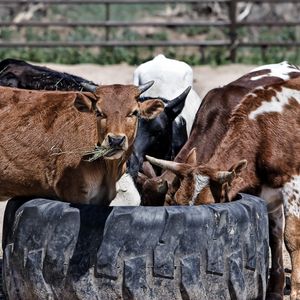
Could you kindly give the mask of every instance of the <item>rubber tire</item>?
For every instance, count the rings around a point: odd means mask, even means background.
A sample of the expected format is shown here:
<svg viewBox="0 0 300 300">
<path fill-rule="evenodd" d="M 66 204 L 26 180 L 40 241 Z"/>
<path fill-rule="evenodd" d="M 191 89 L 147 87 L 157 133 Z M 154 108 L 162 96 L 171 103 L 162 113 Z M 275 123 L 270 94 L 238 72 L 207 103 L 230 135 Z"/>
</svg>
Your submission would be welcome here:
<svg viewBox="0 0 300 300">
<path fill-rule="evenodd" d="M 268 220 L 266 207 L 262 199 L 241 193 L 241 200 L 232 203 L 186 207 L 115 207 L 77 206 L 67 203 L 35 198 L 18 208 L 17 200 L 10 200 L 5 213 L 3 247 L 4 253 L 3 274 L 7 297 L 12 300 L 74 299 L 147 299 L 265 299 L 268 265 Z"/>
</svg>

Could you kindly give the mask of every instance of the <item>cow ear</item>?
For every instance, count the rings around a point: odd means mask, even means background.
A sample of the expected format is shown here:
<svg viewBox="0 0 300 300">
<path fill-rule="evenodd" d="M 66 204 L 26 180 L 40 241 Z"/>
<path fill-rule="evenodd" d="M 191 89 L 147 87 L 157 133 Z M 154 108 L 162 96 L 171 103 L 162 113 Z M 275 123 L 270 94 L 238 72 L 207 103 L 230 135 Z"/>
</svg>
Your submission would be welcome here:
<svg viewBox="0 0 300 300">
<path fill-rule="evenodd" d="M 155 178 L 157 176 L 152 166 L 148 161 L 144 161 L 142 167 L 143 173 L 149 178 Z"/>
<path fill-rule="evenodd" d="M 158 116 L 164 109 L 164 104 L 161 100 L 157 99 L 150 99 L 152 100 L 147 100 L 143 102 L 139 102 L 140 112 L 141 117 L 147 119 L 152 119 Z"/>
<path fill-rule="evenodd" d="M 196 148 L 194 148 L 196 147 L 192 148 L 188 154 L 186 159 L 186 163 L 192 165 L 192 166 L 196 166 L 197 164 L 197 159 Z"/>
<path fill-rule="evenodd" d="M 241 171 L 247 167 L 247 160 L 242 160 L 240 161 L 236 164 L 232 166 L 229 170 L 229 171 L 233 171 L 237 176 L 240 175 Z"/>
<path fill-rule="evenodd" d="M 136 179 L 136 183 L 140 186 L 142 187 L 144 184 L 149 178 L 150 177 L 148 177 L 144 174 L 140 172 L 139 171 Z"/>
<path fill-rule="evenodd" d="M 227 183 L 230 185 L 233 180 L 240 175 L 241 171 L 247 166 L 247 160 L 241 160 L 236 164 L 231 167 L 228 171 L 220 171 L 216 173 L 216 178 L 218 182 L 222 184 Z"/>
<path fill-rule="evenodd" d="M 78 111 L 83 112 L 91 112 L 93 108 L 93 103 L 92 99 L 91 99 L 85 95 L 81 94 L 76 94 L 76 99 L 75 97 L 74 105 Z"/>
<path fill-rule="evenodd" d="M 174 120 L 182 111 L 184 107 L 187 96 L 191 89 L 191 87 L 188 87 L 182 94 L 172 100 L 171 99 L 165 107 L 165 112 L 169 119 Z"/>
</svg>

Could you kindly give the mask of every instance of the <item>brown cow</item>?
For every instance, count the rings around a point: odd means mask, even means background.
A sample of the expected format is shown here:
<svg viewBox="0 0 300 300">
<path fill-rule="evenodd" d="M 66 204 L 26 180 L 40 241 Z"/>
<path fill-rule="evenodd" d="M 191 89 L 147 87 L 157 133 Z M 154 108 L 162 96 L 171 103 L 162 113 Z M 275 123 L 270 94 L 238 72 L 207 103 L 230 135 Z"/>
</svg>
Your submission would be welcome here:
<svg viewBox="0 0 300 300">
<path fill-rule="evenodd" d="M 203 163 L 207 162 L 226 133 L 228 129 L 228 122 L 233 111 L 247 93 L 258 87 L 280 82 L 300 76 L 300 70 L 296 67 L 291 65 L 286 62 L 275 64 L 265 65 L 255 69 L 242 77 L 222 87 L 213 89 L 206 94 L 196 115 L 191 134 L 188 140 L 176 157 L 174 161 L 181 162 L 185 162 L 189 153 L 192 148 L 196 148 L 197 154 L 197 162 Z M 161 176 L 148 179 L 144 176 L 140 174 L 139 185 L 143 186 L 142 191 L 142 203 L 145 205 L 163 205 L 166 193 L 168 189 L 165 188 L 165 181 L 167 181 L 169 188 L 169 193 L 173 195 L 177 189 L 177 181 L 173 182 L 175 175 L 170 172 L 166 171 Z"/>
<path fill-rule="evenodd" d="M 128 85 L 112 85 L 96 87 L 94 93 L 68 92 L 43 92 L 0 87 L 1 141 L 0 151 L 1 155 L 0 168 L 0 196 L 1 200 L 16 196 L 38 196 L 57 199 L 75 203 L 109 204 L 116 194 L 116 182 L 123 173 L 126 161 L 131 153 L 139 117 L 153 118 L 165 108 L 160 100 L 152 99 L 139 104 L 138 99 L 140 94 L 153 83 L 139 87 Z M 97 144 L 113 150 L 104 157 L 91 162 L 87 161 L 87 157 L 83 157 L 86 152 L 94 149 Z"/>
<path fill-rule="evenodd" d="M 197 163 L 205 163 L 210 159 L 218 145 L 228 130 L 229 119 L 234 108 L 238 105 L 245 95 L 255 88 L 270 84 L 283 82 L 291 78 L 295 78 L 300 76 L 300 71 L 297 67 L 290 65 L 286 61 L 282 63 L 262 66 L 245 75 L 237 80 L 223 87 L 211 90 L 205 97 L 197 113 L 190 137 L 175 159 L 178 162 L 184 162 L 192 160 L 193 154 L 189 159 L 189 154 L 195 146 L 196 151 Z M 283 295 L 284 275 L 282 251 L 282 226 L 283 218 L 281 207 L 269 213 L 269 223 L 275 225 L 270 227 L 270 245 L 272 256 L 272 266 L 270 274 L 269 289 L 269 294 L 273 293 Z M 145 180 L 145 176 L 140 177 L 143 188 L 142 201 L 149 205 L 162 204 L 166 198 L 166 204 L 172 204 L 175 194 L 179 187 L 180 183 L 177 177 L 171 171 L 165 171 L 161 176 Z M 165 180 L 168 183 L 167 188 Z"/>
<path fill-rule="evenodd" d="M 300 299 L 300 157 L 300 77 L 281 83 L 273 84 L 258 88 L 247 94 L 234 111 L 229 123 L 229 129 L 221 143 L 217 146 L 213 155 L 206 163 L 198 165 L 165 161 L 148 158 L 151 162 L 175 173 L 180 178 L 180 186 L 174 197 L 174 201 L 179 204 L 196 204 L 221 202 L 227 199 L 232 200 L 240 192 L 245 192 L 260 196 L 266 200 L 269 210 L 277 211 L 283 202 L 286 221 L 284 236 L 286 245 L 292 261 L 292 283 L 291 300 Z M 279 253 L 273 253 L 272 271 L 269 286 L 269 299 L 283 299 L 283 276 L 282 259 Z M 279 230 L 278 239 L 282 244 L 281 231 L 281 224 L 277 227 L 276 223 L 269 223 L 273 230 Z M 190 156 L 194 156 L 192 150 Z"/>
</svg>

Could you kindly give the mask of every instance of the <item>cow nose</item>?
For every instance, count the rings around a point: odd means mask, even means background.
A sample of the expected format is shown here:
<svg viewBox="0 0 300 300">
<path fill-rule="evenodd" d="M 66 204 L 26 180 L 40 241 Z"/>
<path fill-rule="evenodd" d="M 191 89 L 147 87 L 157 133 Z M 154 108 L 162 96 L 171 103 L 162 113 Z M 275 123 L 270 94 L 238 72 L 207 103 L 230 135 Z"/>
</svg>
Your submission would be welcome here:
<svg viewBox="0 0 300 300">
<path fill-rule="evenodd" d="M 108 140 L 109 146 L 113 148 L 117 148 L 123 146 L 125 142 L 125 136 L 114 136 L 108 135 Z"/>
</svg>

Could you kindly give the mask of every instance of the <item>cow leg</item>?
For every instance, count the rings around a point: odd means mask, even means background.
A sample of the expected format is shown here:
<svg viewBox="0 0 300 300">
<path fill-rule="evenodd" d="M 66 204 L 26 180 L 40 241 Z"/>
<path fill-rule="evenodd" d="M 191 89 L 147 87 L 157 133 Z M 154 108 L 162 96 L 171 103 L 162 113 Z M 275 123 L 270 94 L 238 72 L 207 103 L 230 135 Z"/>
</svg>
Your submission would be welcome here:
<svg viewBox="0 0 300 300">
<path fill-rule="evenodd" d="M 286 246 L 291 258 L 292 269 L 291 280 L 291 300 L 300 300 L 300 218 L 291 215 L 286 217 L 285 236 L 285 242 Z"/>
<path fill-rule="evenodd" d="M 296 176 L 293 176 L 289 182 L 284 185 L 283 190 L 284 203 L 285 213 L 285 218 L 286 222 L 284 235 L 285 241 L 286 246 L 291 258 L 292 269 L 291 280 L 291 300 L 300 300 L 300 175 Z"/>
<path fill-rule="evenodd" d="M 283 299 L 284 282 L 285 278 L 283 263 L 283 254 L 282 250 L 283 238 L 283 216 L 282 205 L 280 205 L 275 211 L 269 212 L 268 216 L 269 218 L 269 234 L 271 253 L 272 260 L 267 292 L 266 299 L 271 300 L 279 299 Z"/>
</svg>

